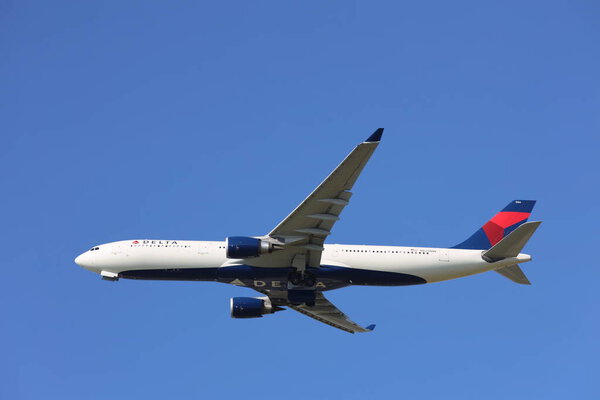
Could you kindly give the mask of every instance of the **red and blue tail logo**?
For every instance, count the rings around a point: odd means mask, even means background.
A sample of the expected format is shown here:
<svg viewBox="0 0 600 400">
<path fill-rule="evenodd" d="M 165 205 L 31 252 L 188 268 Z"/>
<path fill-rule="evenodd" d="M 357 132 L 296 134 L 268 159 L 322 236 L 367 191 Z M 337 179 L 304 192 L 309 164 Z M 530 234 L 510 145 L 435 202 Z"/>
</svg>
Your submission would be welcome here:
<svg viewBox="0 0 600 400">
<path fill-rule="evenodd" d="M 519 226 L 528 220 L 536 201 L 532 200 L 514 200 L 505 207 L 502 211 L 497 214 L 470 237 L 463 242 L 453 247 L 459 249 L 477 249 L 486 250 L 492 247 Z"/>
</svg>

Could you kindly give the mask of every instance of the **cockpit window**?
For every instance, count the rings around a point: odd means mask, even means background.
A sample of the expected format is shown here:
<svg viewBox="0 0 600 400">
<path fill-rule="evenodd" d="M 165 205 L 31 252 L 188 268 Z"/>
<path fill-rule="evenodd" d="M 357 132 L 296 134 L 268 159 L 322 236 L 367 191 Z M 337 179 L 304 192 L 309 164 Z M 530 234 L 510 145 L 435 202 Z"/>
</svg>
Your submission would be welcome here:
<svg viewBox="0 0 600 400">
<path fill-rule="evenodd" d="M 99 249 L 99 247 L 94 247 L 96 248 L 91 248 L 90 251 L 100 250 Z"/>
</svg>

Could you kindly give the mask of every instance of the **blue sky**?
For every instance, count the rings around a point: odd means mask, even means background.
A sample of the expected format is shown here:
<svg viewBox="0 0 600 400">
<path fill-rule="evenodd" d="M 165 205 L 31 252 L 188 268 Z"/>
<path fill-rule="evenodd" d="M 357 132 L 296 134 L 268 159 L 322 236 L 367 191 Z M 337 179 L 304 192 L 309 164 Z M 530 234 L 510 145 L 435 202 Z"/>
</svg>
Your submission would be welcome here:
<svg viewBox="0 0 600 400">
<path fill-rule="evenodd" d="M 7 1 L 0 3 L 0 165 L 4 285 L 0 295 L 2 354 L 0 358 L 1 399 L 257 398 L 383 398 L 590 399 L 599 397 L 598 263 L 600 90 L 600 9 L 595 1 L 467 1 L 379 2 L 375 1 L 79 2 Z M 253 294 L 247 289 L 214 283 L 126 281 L 111 284 L 73 264 L 74 257 L 95 244 L 133 238 L 220 240 L 231 235 L 256 235 L 268 232 L 358 143 L 379 126 L 386 129 L 382 143 L 356 185 L 351 206 L 347 208 L 328 243 L 450 246 L 463 240 L 512 199 L 538 199 L 532 218 L 545 221 L 526 249 L 535 259 L 523 268 L 534 285 L 523 287 L 491 273 L 443 283 L 403 288 L 346 288 L 328 296 L 358 323 L 379 325 L 373 334 L 349 335 L 288 311 L 257 320 L 230 320 L 228 298 Z"/>
</svg>

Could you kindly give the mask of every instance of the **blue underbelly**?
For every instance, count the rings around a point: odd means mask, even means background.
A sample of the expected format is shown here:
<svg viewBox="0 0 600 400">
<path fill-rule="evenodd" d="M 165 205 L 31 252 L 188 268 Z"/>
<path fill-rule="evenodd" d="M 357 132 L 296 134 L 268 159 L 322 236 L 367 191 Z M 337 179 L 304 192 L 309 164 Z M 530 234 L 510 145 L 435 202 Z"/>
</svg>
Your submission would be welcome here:
<svg viewBox="0 0 600 400">
<path fill-rule="evenodd" d="M 281 290 L 287 290 L 288 275 L 293 268 L 270 268 L 254 267 L 246 265 L 239 265 L 216 268 L 194 268 L 147 270 L 136 270 L 120 272 L 119 276 L 123 278 L 136 279 L 161 280 L 204 281 L 215 281 L 260 289 Z M 317 282 L 317 290 L 330 290 L 352 285 L 387 286 L 401 286 L 421 284 L 427 283 L 424 279 L 414 275 L 382 271 L 377 271 L 326 265 L 322 265 L 321 268 L 310 268 L 306 270 L 315 275 Z"/>
</svg>

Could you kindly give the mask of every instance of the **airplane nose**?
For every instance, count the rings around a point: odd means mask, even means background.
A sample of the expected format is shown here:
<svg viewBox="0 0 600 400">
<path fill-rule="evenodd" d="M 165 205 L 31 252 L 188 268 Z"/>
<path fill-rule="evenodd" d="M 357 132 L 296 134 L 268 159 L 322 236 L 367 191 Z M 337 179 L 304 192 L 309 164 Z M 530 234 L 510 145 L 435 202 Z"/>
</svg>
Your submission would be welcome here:
<svg viewBox="0 0 600 400">
<path fill-rule="evenodd" d="M 82 256 L 84 255 L 81 255 L 77 256 L 74 260 L 74 261 L 77 265 L 82 266 L 81 263 L 82 265 Z"/>
<path fill-rule="evenodd" d="M 74 262 L 81 267 L 85 268 L 89 268 L 92 267 L 92 263 L 90 259 L 90 256 L 87 251 L 86 253 L 83 253 L 75 258 Z"/>
</svg>

